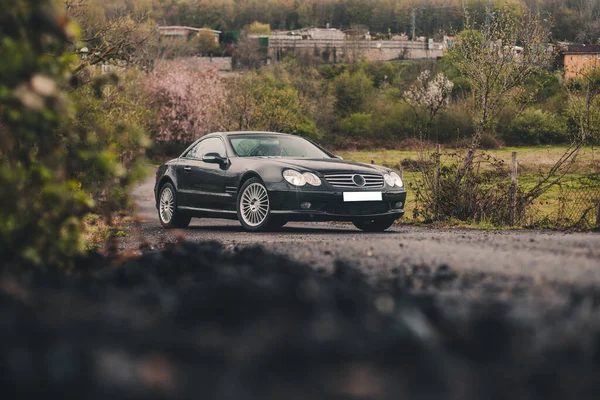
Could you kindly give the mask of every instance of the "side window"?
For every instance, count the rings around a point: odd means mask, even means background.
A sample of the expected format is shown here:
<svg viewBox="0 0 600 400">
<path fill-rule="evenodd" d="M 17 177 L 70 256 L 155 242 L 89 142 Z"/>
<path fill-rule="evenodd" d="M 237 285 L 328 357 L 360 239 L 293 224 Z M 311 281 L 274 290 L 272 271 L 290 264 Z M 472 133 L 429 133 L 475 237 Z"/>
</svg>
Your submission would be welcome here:
<svg viewBox="0 0 600 400">
<path fill-rule="evenodd" d="M 209 138 L 200 143 L 204 145 L 202 153 L 198 158 L 202 158 L 203 155 L 209 153 L 215 153 L 219 154 L 222 158 L 226 158 L 226 151 L 222 141 L 218 138 Z"/>
<path fill-rule="evenodd" d="M 201 144 L 202 143 L 199 143 L 191 149 L 191 150 L 186 153 L 184 157 L 187 158 L 195 158 L 195 154 L 196 152 L 199 148 Z"/>
<path fill-rule="evenodd" d="M 219 138 L 210 138 L 201 141 L 192 149 L 188 153 L 185 157 L 191 158 L 202 159 L 203 156 L 208 153 L 218 153 L 222 158 L 226 157 L 226 153 L 225 148 L 222 142 Z"/>
</svg>

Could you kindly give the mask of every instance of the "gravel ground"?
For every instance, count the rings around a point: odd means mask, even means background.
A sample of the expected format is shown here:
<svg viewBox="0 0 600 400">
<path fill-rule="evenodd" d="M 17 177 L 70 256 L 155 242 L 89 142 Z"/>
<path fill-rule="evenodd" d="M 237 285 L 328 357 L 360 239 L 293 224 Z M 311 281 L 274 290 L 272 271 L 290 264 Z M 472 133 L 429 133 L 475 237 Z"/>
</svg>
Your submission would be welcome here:
<svg viewBox="0 0 600 400">
<path fill-rule="evenodd" d="M 159 247 L 166 242 L 172 242 L 180 238 L 193 242 L 216 240 L 228 247 L 245 246 L 259 244 L 272 251 L 310 264 L 318 268 L 330 269 L 336 259 L 353 263 L 372 275 L 387 275 L 392 268 L 401 266 L 445 264 L 460 271 L 475 271 L 521 277 L 581 284 L 600 283 L 600 233 L 570 233 L 531 231 L 488 231 L 426 228 L 398 225 L 386 233 L 371 234 L 360 232 L 351 225 L 319 223 L 292 223 L 275 233 L 245 233 L 237 221 L 209 219 L 194 219 L 189 229 L 175 232 L 164 230 L 159 224 L 152 193 L 154 181 L 150 179 L 134 190 L 133 194 L 141 221 L 138 233 L 134 233 L 131 238 L 122 241 L 121 247 L 137 248 L 142 241 L 147 241 L 151 247 Z"/>
</svg>

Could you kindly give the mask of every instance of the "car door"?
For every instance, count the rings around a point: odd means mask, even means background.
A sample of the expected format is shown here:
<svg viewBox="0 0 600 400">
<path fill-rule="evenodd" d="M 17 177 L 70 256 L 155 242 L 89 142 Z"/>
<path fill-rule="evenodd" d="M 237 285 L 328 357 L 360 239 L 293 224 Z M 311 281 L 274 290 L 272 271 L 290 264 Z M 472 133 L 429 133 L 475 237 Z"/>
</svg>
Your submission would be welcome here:
<svg viewBox="0 0 600 400">
<path fill-rule="evenodd" d="M 223 159 L 227 159 L 226 149 L 220 137 L 211 137 L 201 141 L 185 155 L 180 160 L 180 165 L 182 170 L 180 178 L 179 191 L 182 195 L 180 205 L 196 208 L 200 208 L 219 209 L 222 204 L 225 193 L 224 175 L 223 166 L 217 163 L 209 163 L 202 160 L 204 155 L 210 153 L 218 153 Z"/>
</svg>

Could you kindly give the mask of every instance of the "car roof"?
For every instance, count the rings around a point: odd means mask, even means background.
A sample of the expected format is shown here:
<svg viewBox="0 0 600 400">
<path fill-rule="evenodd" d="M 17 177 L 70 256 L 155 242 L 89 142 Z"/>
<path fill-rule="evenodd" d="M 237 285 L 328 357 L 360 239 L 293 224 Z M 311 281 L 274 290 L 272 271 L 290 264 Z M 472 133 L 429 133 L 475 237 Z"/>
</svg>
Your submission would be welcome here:
<svg viewBox="0 0 600 400">
<path fill-rule="evenodd" d="M 220 134 L 226 136 L 250 135 L 254 135 L 258 134 L 263 135 L 273 135 L 290 136 L 294 136 L 284 133 L 275 132 L 263 131 L 231 131 L 227 132 L 219 132 L 214 134 Z"/>
</svg>

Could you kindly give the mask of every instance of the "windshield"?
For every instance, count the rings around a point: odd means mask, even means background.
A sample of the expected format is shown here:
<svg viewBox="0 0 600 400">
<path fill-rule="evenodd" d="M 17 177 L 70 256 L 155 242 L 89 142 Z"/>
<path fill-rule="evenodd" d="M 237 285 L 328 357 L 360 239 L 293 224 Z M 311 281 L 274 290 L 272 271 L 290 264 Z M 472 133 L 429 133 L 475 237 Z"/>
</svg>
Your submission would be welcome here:
<svg viewBox="0 0 600 400">
<path fill-rule="evenodd" d="M 299 137 L 274 135 L 243 135 L 238 136 L 230 136 L 229 139 L 236 154 L 240 157 L 289 157 L 298 158 L 302 157 L 307 158 L 331 158 L 329 155 L 310 142 Z"/>
</svg>

